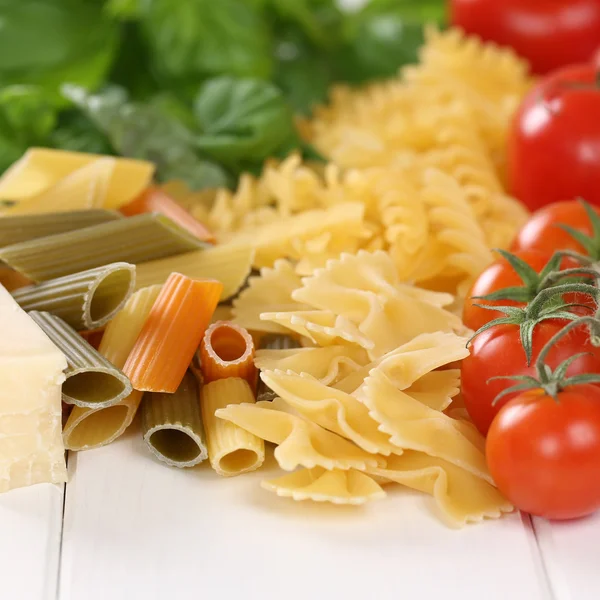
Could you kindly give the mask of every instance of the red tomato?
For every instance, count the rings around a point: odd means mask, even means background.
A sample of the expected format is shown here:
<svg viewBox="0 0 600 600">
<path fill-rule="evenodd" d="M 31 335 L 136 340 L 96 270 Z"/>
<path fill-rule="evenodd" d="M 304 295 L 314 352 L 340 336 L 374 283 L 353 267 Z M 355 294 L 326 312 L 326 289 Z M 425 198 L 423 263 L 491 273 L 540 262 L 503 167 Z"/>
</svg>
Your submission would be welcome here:
<svg viewBox="0 0 600 600">
<path fill-rule="evenodd" d="M 473 285 L 467 296 L 463 310 L 463 323 L 472 330 L 477 330 L 491 320 L 504 316 L 502 312 L 480 308 L 475 304 L 503 305 L 508 306 L 523 306 L 523 303 L 512 301 L 491 301 L 473 300 L 473 297 L 484 296 L 505 288 L 522 285 L 521 279 L 506 259 L 500 258 L 481 273 Z M 545 266 L 553 254 L 541 252 L 534 250 L 521 251 L 514 254 L 523 260 L 539 273 Z"/>
<path fill-rule="evenodd" d="M 592 385 L 580 385 L 565 389 L 557 394 L 558 402 L 540 390 L 523 393 L 515 398 L 500 411 L 490 428 L 486 444 L 486 453 L 490 472 L 500 490 L 519 510 L 550 519 L 569 519 L 585 516 L 600 508 L 600 388 Z"/>
<path fill-rule="evenodd" d="M 493 400 L 501 392 L 516 383 L 506 379 L 487 381 L 496 376 L 536 375 L 535 360 L 543 347 L 566 323 L 561 320 L 550 320 L 538 323 L 533 334 L 533 348 L 531 366 L 527 367 L 525 354 L 520 341 L 518 325 L 502 325 L 493 327 L 475 337 L 470 346 L 470 355 L 461 362 L 461 385 L 465 406 L 472 420 L 482 434 L 486 435 L 493 419 L 502 407 L 518 394 L 507 395 L 494 405 Z M 574 329 L 563 337 L 549 352 L 547 363 L 553 369 L 575 353 L 586 352 L 572 364 L 567 372 L 568 376 L 585 373 L 600 373 L 600 349 L 594 347 L 590 342 L 587 328 L 583 326 Z"/>
<path fill-rule="evenodd" d="M 476 34 L 483 39 L 512 47 L 522 56 L 528 59 L 535 73 L 542 74 L 566 65 L 590 60 L 600 41 L 600 2 L 596 0 L 451 0 L 450 5 L 451 22 L 472 34 Z"/>
<path fill-rule="evenodd" d="M 551 254 L 557 250 L 574 250 L 583 254 L 587 254 L 584 248 L 568 233 L 558 226 L 562 224 L 568 225 L 588 235 L 592 234 L 592 227 L 588 216 L 582 204 L 576 200 L 556 202 L 538 210 L 530 218 L 517 235 L 512 247 L 512 251 L 528 251 L 535 250 Z M 596 208 L 596 212 L 600 212 L 600 209 Z"/>
<path fill-rule="evenodd" d="M 532 211 L 553 202 L 579 197 L 600 206 L 600 87 L 596 81 L 596 70 L 589 64 L 567 67 L 543 79 L 526 97 L 515 116 L 509 136 L 508 151 L 508 178 L 510 191 Z"/>
</svg>

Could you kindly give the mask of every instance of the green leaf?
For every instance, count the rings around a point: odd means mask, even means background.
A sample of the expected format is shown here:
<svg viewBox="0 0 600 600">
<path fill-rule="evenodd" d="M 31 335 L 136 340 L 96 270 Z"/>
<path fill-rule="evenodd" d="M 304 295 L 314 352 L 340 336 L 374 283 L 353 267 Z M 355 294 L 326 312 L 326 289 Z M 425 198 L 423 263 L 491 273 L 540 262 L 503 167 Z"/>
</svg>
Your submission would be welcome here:
<svg viewBox="0 0 600 600">
<path fill-rule="evenodd" d="M 60 116 L 57 128 L 52 132 L 49 142 L 51 146 L 60 149 L 78 152 L 84 152 L 98 154 L 114 154 L 114 151 L 106 137 L 88 118 L 79 112 L 72 110 L 63 112 Z"/>
<path fill-rule="evenodd" d="M 55 126 L 57 117 L 55 109 L 40 89 L 34 86 L 13 85 L 0 89 L 0 170 L 4 170 L 24 153 L 28 147 L 36 145 L 45 145 L 49 135 Z"/>
<path fill-rule="evenodd" d="M 270 83 L 252 79 L 236 79 L 229 77 L 220 77 L 208 81 L 201 87 L 194 104 L 194 111 L 202 133 L 193 139 L 197 148 L 207 155 L 233 168 L 241 162 L 261 162 L 289 142 L 297 139 L 292 112 L 278 88 Z"/>
<path fill-rule="evenodd" d="M 155 66 L 161 74 L 169 79 L 192 79 L 197 83 L 199 78 L 225 74 L 266 78 L 271 75 L 273 64 L 270 32 L 262 14 L 254 5 L 243 0 L 148 0 L 144 4 L 141 27 L 152 53 Z"/>
<path fill-rule="evenodd" d="M 66 86 L 65 93 L 106 136 L 115 150 L 121 155 L 153 161 L 157 166 L 158 177 L 162 180 L 177 178 L 182 179 L 193 189 L 224 186 L 230 183 L 227 173 L 218 165 L 199 157 L 194 150 L 192 133 L 181 123 L 163 112 L 157 105 L 130 103 L 124 89 L 114 86 L 99 94 L 91 95 L 81 88 L 73 86 Z"/>
<path fill-rule="evenodd" d="M 106 14 L 113 18 L 121 20 L 132 20 L 140 17 L 142 13 L 143 7 L 141 0 L 108 0 L 105 6 Z"/>
<path fill-rule="evenodd" d="M 423 27 L 426 22 L 440 22 L 444 19 L 445 3 L 441 0 L 424 0 L 420 2 L 408 0 L 372 0 L 361 10 L 348 17 L 345 26 L 345 43 L 338 57 L 338 66 L 341 77 L 349 82 L 360 83 L 368 80 L 395 76 L 400 66 L 417 62 L 419 48 L 423 45 Z"/>
<path fill-rule="evenodd" d="M 60 93 L 60 86 L 66 82 L 72 82 L 92 89 L 102 83 L 113 59 L 118 44 L 119 32 L 118 26 L 105 15 L 100 4 L 78 0 L 29 0 L 25 2 L 10 0 L 0 0 L 0 21 L 2 28 L 0 39 L 0 86 L 16 84 L 38 85 L 50 100 L 59 104 L 65 102 Z"/>
</svg>

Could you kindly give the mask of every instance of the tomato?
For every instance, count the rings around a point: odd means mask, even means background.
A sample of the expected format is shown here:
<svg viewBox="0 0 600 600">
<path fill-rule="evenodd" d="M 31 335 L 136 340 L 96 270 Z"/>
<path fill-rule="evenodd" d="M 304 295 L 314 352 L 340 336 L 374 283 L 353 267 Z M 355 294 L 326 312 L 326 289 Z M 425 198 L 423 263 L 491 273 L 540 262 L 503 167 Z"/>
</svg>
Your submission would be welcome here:
<svg viewBox="0 0 600 600">
<path fill-rule="evenodd" d="M 505 288 L 523 285 L 521 279 L 513 268 L 505 258 L 500 258 L 483 271 L 474 283 L 469 292 L 463 308 L 463 323 L 472 330 L 477 330 L 491 320 L 504 316 L 502 312 L 480 308 L 475 304 L 503 305 L 508 306 L 523 306 L 523 303 L 509 300 L 497 301 L 485 301 L 473 299 L 473 297 L 484 296 Z M 515 255 L 523 260 L 539 273 L 551 258 L 552 254 L 530 250 L 515 253 Z"/>
<path fill-rule="evenodd" d="M 474 338 L 470 346 L 470 355 L 463 360 L 461 366 L 461 385 L 465 406 L 473 422 L 482 434 L 486 435 L 492 421 L 503 405 L 517 394 L 507 395 L 492 405 L 495 398 L 499 393 L 513 385 L 513 381 L 504 379 L 489 381 L 494 376 L 536 375 L 535 361 L 543 346 L 566 324 L 564 320 L 548 320 L 540 323 L 534 328 L 531 365 L 527 367 L 525 354 L 520 341 L 518 325 L 497 325 L 483 332 Z M 587 327 L 581 326 L 566 334 L 550 351 L 546 362 L 553 369 L 566 359 L 577 353 L 587 353 L 575 360 L 567 372 L 568 376 L 586 373 L 600 373 L 600 349 L 594 347 L 589 340 L 589 333 Z"/>
<path fill-rule="evenodd" d="M 451 22 L 471 34 L 475 34 L 485 40 L 513 47 L 517 53 L 528 59 L 535 73 L 542 74 L 566 65 L 590 60 L 600 41 L 600 2 L 596 0 L 450 0 L 450 14 Z"/>
<path fill-rule="evenodd" d="M 600 205 L 600 91 L 594 67 L 589 64 L 566 67 L 545 78 L 527 95 L 516 114 L 509 133 L 508 148 L 508 182 L 511 193 L 533 210 L 554 202 L 580 197 L 593 204 Z"/>
<path fill-rule="evenodd" d="M 573 250 L 583 254 L 587 254 L 584 248 L 568 233 L 558 226 L 562 224 L 568 225 L 587 235 L 592 235 L 592 226 L 588 216 L 582 204 L 576 200 L 552 203 L 535 212 L 519 232 L 513 244 L 512 251 L 535 250 L 552 254 L 555 250 Z M 596 208 L 596 212 L 600 212 L 600 209 Z"/>
<path fill-rule="evenodd" d="M 600 388 L 593 385 L 578 385 L 557 393 L 557 401 L 540 390 L 522 393 L 504 406 L 492 423 L 486 442 L 486 453 L 490 472 L 500 490 L 519 510 L 550 519 L 569 519 L 585 516 L 600 508 Z"/>
</svg>

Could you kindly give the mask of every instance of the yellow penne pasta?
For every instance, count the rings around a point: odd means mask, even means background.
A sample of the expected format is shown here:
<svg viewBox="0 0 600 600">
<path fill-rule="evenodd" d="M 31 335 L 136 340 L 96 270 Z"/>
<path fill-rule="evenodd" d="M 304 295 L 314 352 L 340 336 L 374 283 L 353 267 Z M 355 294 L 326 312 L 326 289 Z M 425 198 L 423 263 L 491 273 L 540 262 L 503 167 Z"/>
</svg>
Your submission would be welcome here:
<svg viewBox="0 0 600 600">
<path fill-rule="evenodd" d="M 233 476 L 258 469 L 264 461 L 265 455 L 264 442 L 260 438 L 229 422 L 220 419 L 215 416 L 216 411 L 231 404 L 254 403 L 254 395 L 247 382 L 239 378 L 231 378 L 218 380 L 203 386 L 201 394 L 201 407 L 209 458 L 212 467 L 221 476 Z"/>
<path fill-rule="evenodd" d="M 47 190 L 75 171 L 103 157 L 99 155 L 43 148 L 30 148 L 21 159 L 12 165 L 0 178 L 0 197 L 7 200 L 25 201 Z M 104 200 L 104 208 L 116 208 L 130 201 L 145 189 L 151 180 L 155 169 L 154 165 L 149 162 L 125 158 L 117 158 Z"/>
<path fill-rule="evenodd" d="M 201 251 L 190 252 L 169 258 L 151 261 L 139 265 L 137 269 L 137 288 L 164 283 L 172 272 L 177 272 L 194 279 L 215 279 L 221 281 L 223 288 L 221 300 L 225 300 L 235 295 L 244 284 L 251 270 L 254 253 L 252 245 L 222 244 Z"/>
</svg>

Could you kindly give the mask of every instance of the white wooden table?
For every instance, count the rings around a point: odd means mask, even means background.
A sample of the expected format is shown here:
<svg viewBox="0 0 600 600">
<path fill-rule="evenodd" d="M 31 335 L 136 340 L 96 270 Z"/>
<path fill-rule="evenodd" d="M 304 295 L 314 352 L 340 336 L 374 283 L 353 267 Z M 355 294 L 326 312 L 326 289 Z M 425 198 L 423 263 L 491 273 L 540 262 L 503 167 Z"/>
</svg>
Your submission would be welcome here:
<svg viewBox="0 0 600 600">
<path fill-rule="evenodd" d="M 550 524 L 517 514 L 454 531 L 441 524 L 429 510 L 423 496 L 397 487 L 386 499 L 362 508 L 324 506 L 283 500 L 258 487 L 264 472 L 222 481 L 206 467 L 185 471 L 165 467 L 148 455 L 135 430 L 110 447 L 69 456 L 70 481 L 66 487 L 43 485 L 0 495 L 0 598 L 10 600 L 151 600 L 198 598 L 281 600 L 399 600 L 595 600 L 600 598 L 600 571 L 598 564 L 600 516 L 568 524 Z"/>
</svg>

